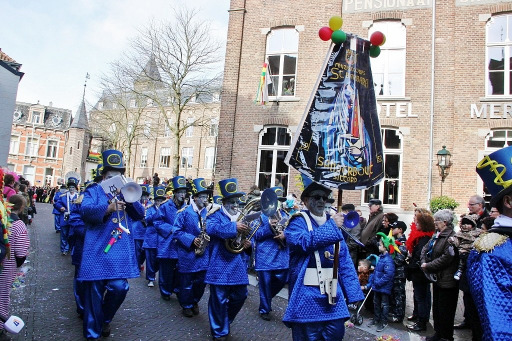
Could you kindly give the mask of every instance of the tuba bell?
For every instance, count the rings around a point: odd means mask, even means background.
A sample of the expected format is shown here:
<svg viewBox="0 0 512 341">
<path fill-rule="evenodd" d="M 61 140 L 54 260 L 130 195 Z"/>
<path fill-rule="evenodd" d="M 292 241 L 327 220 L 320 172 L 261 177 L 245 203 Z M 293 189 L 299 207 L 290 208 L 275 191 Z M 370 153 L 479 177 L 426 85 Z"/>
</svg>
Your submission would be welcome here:
<svg viewBox="0 0 512 341">
<path fill-rule="evenodd" d="M 273 216 L 277 210 L 278 204 L 277 194 L 273 190 L 267 189 L 262 192 L 261 197 L 255 198 L 248 202 L 244 208 L 240 211 L 240 215 L 237 220 L 246 223 L 250 228 L 250 232 L 248 235 L 244 233 L 238 233 L 235 238 L 225 240 L 225 246 L 227 250 L 233 253 L 238 254 L 242 252 L 244 248 L 244 244 L 246 240 L 250 241 L 256 232 L 263 223 L 261 216 L 262 212 L 267 217 Z"/>
</svg>

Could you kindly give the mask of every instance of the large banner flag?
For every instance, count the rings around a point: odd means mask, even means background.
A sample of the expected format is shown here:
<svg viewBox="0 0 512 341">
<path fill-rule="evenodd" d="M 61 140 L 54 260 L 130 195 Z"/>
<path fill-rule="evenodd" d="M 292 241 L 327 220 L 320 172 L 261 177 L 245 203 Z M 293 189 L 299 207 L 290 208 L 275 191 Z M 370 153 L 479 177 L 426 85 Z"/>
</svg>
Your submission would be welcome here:
<svg viewBox="0 0 512 341">
<path fill-rule="evenodd" d="M 377 184 L 383 177 L 383 156 L 381 135 L 370 63 L 370 42 L 361 38 L 347 34 L 345 41 L 339 44 L 332 44 L 325 63 L 324 70 L 317 82 L 316 89 L 310 99 L 304 115 L 296 133 L 285 161 L 289 165 L 323 185 L 341 189 L 363 189 Z"/>
</svg>

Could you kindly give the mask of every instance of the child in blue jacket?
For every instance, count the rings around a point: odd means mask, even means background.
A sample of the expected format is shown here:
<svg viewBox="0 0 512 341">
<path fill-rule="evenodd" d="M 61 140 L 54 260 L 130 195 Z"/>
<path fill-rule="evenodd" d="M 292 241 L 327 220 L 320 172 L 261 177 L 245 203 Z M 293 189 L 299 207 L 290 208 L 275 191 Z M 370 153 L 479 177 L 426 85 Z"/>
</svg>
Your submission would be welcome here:
<svg viewBox="0 0 512 341">
<path fill-rule="evenodd" d="M 379 242 L 379 248 L 380 256 L 369 282 L 365 289 L 372 288 L 374 295 L 374 319 L 370 322 L 369 327 L 376 325 L 378 333 L 382 331 L 388 326 L 389 301 L 392 290 L 395 268 L 394 262 L 387 249 L 384 245 L 382 238 Z"/>
</svg>

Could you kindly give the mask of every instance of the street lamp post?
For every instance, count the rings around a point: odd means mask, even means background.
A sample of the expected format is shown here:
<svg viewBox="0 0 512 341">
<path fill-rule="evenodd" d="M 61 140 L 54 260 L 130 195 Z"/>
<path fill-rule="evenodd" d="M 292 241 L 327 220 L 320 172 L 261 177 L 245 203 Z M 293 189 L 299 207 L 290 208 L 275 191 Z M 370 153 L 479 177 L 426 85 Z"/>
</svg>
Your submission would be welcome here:
<svg viewBox="0 0 512 341">
<path fill-rule="evenodd" d="M 441 179 L 441 197 L 443 194 L 443 184 L 446 178 L 449 174 L 451 166 L 452 166 L 451 158 L 451 154 L 447 149 L 446 151 L 446 146 L 442 146 L 442 149 L 438 151 L 436 155 L 438 161 L 437 165 Z"/>
</svg>

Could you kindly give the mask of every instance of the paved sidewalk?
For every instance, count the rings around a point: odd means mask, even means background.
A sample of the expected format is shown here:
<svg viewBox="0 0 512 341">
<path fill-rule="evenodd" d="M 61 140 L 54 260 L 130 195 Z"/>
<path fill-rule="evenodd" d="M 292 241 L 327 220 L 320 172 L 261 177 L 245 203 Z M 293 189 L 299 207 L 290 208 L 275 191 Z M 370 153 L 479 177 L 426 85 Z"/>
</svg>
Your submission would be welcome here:
<svg viewBox="0 0 512 341">
<path fill-rule="evenodd" d="M 70 256 L 62 256 L 59 251 L 59 234 L 55 233 L 53 225 L 52 205 L 37 203 L 38 213 L 35 217 L 33 225 L 29 227 L 31 242 L 31 250 L 27 264 L 20 269 L 21 276 L 12 292 L 11 313 L 20 317 L 25 321 L 26 325 L 21 334 L 13 337 L 14 341 L 21 340 L 65 341 L 85 340 L 82 335 L 82 320 L 77 316 L 72 289 L 72 280 L 74 272 Z M 157 286 L 148 289 L 143 273 L 139 278 L 129 280 L 130 290 L 125 301 L 112 322 L 112 335 L 106 339 L 125 341 L 148 340 L 162 341 L 167 340 L 211 340 L 207 313 L 208 287 L 199 305 L 201 312 L 199 316 L 191 318 L 183 317 L 177 299 L 173 296 L 170 301 L 162 301 Z M 267 322 L 260 319 L 258 314 L 259 296 L 257 287 L 250 285 L 248 298 L 231 327 L 231 341 L 270 340 L 291 340 L 291 331 L 281 322 L 287 303 L 285 290 L 273 300 L 272 321 Z M 363 314 L 365 322 L 361 328 L 347 328 L 345 340 L 375 340 L 376 331 L 365 327 L 368 320 L 367 314 Z M 399 336 L 401 341 L 422 339 L 416 334 L 408 333 L 404 325 L 391 324 L 381 335 L 390 335 Z M 466 332 L 457 336 L 456 340 L 469 340 L 471 334 Z M 250 279 L 253 284 L 257 283 L 254 277 Z M 433 330 L 429 326 L 429 335 Z M 412 298 L 412 292 L 407 295 Z"/>
</svg>

